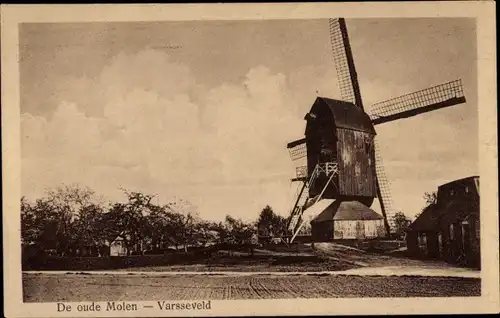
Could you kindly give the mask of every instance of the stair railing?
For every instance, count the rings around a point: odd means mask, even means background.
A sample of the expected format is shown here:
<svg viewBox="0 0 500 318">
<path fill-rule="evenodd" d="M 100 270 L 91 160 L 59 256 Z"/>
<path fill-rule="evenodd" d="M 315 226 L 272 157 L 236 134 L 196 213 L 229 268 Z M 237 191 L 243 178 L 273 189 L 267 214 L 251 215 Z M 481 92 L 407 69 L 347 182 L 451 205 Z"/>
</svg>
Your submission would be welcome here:
<svg viewBox="0 0 500 318">
<path fill-rule="evenodd" d="M 320 194 L 315 198 L 314 202 L 311 206 L 315 205 L 316 203 L 320 201 L 329 184 L 330 184 L 333 179 L 334 176 L 338 173 L 338 169 L 337 165 L 334 165 L 332 169 L 331 174 L 328 180 L 325 184 Z M 308 220 L 302 220 L 302 221 L 298 228 L 295 230 L 293 235 L 289 243 L 293 242 L 293 241 L 300 231 L 306 222 Z M 314 171 L 319 171 L 320 168 L 321 169 L 320 164 L 317 164 Z M 326 169 L 326 165 L 329 163 L 325 163 L 325 167 Z M 326 170 L 325 168 L 325 172 L 326 174 Z M 312 180 L 313 176 L 311 176 Z"/>
</svg>

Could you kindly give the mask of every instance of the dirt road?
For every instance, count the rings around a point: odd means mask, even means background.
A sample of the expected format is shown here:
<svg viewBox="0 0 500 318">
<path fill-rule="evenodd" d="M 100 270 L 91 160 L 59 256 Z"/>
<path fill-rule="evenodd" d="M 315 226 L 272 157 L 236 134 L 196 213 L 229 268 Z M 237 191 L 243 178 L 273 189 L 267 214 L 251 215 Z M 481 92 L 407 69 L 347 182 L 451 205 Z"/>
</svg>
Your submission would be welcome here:
<svg viewBox="0 0 500 318">
<path fill-rule="evenodd" d="M 162 277 L 111 275 L 81 275 L 23 274 L 24 302 L 83 301 L 136 300 L 166 299 L 170 300 L 219 299 L 247 299 L 272 298 L 276 299 L 291 298 L 371 297 L 409 297 L 480 296 L 480 279 L 448 277 L 417 277 L 405 276 L 395 277 L 367 276 L 315 275 L 293 276 L 262 276 L 258 275 L 234 277 L 218 276 L 193 276 L 185 275 Z"/>
</svg>

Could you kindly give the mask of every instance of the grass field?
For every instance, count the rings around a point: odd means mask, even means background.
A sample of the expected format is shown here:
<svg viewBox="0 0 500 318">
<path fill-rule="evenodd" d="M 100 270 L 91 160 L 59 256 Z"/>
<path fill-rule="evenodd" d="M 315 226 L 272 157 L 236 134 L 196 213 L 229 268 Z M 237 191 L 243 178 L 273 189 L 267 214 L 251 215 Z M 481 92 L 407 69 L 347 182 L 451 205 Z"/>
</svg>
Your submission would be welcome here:
<svg viewBox="0 0 500 318">
<path fill-rule="evenodd" d="M 24 302 L 88 301 L 103 301 L 114 300 L 133 301 L 157 299 L 178 300 L 211 299 L 215 300 L 232 299 L 255 299 L 264 298 L 268 299 L 303 298 L 366 297 L 434 297 L 457 296 L 480 296 L 480 280 L 468 278 L 418 277 L 347 276 L 315 275 L 291 276 L 274 276 L 270 275 L 236 276 L 186 275 L 162 277 L 117 275 L 33 274 L 23 274 Z"/>
</svg>

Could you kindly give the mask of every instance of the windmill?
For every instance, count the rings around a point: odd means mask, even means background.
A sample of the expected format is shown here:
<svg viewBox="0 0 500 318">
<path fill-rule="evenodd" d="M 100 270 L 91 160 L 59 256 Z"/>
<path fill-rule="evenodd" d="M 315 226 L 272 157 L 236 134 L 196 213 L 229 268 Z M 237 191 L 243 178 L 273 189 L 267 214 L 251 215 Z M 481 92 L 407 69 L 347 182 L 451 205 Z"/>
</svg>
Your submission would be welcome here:
<svg viewBox="0 0 500 318">
<path fill-rule="evenodd" d="M 344 18 L 329 19 L 331 45 L 340 88 L 341 100 L 318 97 L 309 112 L 304 118 L 307 122 L 305 137 L 287 144 L 292 160 L 296 162 L 307 157 L 307 164 L 296 168 L 296 177 L 291 180 L 300 183 L 288 218 L 288 229 L 293 235 L 291 241 L 297 236 L 305 224 L 334 201 L 357 201 L 368 207 L 372 206 L 375 196 L 379 199 L 386 233 L 390 235 L 392 226 L 392 216 L 390 187 L 387 179 L 376 139 L 375 126 L 466 102 L 461 81 L 456 80 L 374 104 L 365 111 Z"/>
</svg>

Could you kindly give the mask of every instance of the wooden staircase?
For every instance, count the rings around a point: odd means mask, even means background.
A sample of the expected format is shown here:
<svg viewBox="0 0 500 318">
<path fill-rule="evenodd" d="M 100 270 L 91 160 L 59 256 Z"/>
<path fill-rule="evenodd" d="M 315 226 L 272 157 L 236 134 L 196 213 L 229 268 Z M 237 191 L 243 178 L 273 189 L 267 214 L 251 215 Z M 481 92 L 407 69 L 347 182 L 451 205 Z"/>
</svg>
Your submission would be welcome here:
<svg viewBox="0 0 500 318">
<path fill-rule="evenodd" d="M 321 200 L 324 193 L 328 186 L 332 181 L 334 176 L 338 173 L 338 167 L 336 163 L 330 163 L 317 164 L 309 179 L 303 182 L 303 184 L 300 188 L 295 197 L 296 199 L 289 218 L 288 229 L 292 234 L 291 243 L 293 241 L 309 218 L 303 218 L 304 212 L 305 211 L 310 209 Z M 314 184 L 317 178 L 321 173 L 325 173 L 329 178 L 325 184 L 320 194 L 314 198 L 309 198 L 309 190 Z M 307 204 L 312 200 L 314 201 L 311 205 Z"/>
</svg>

